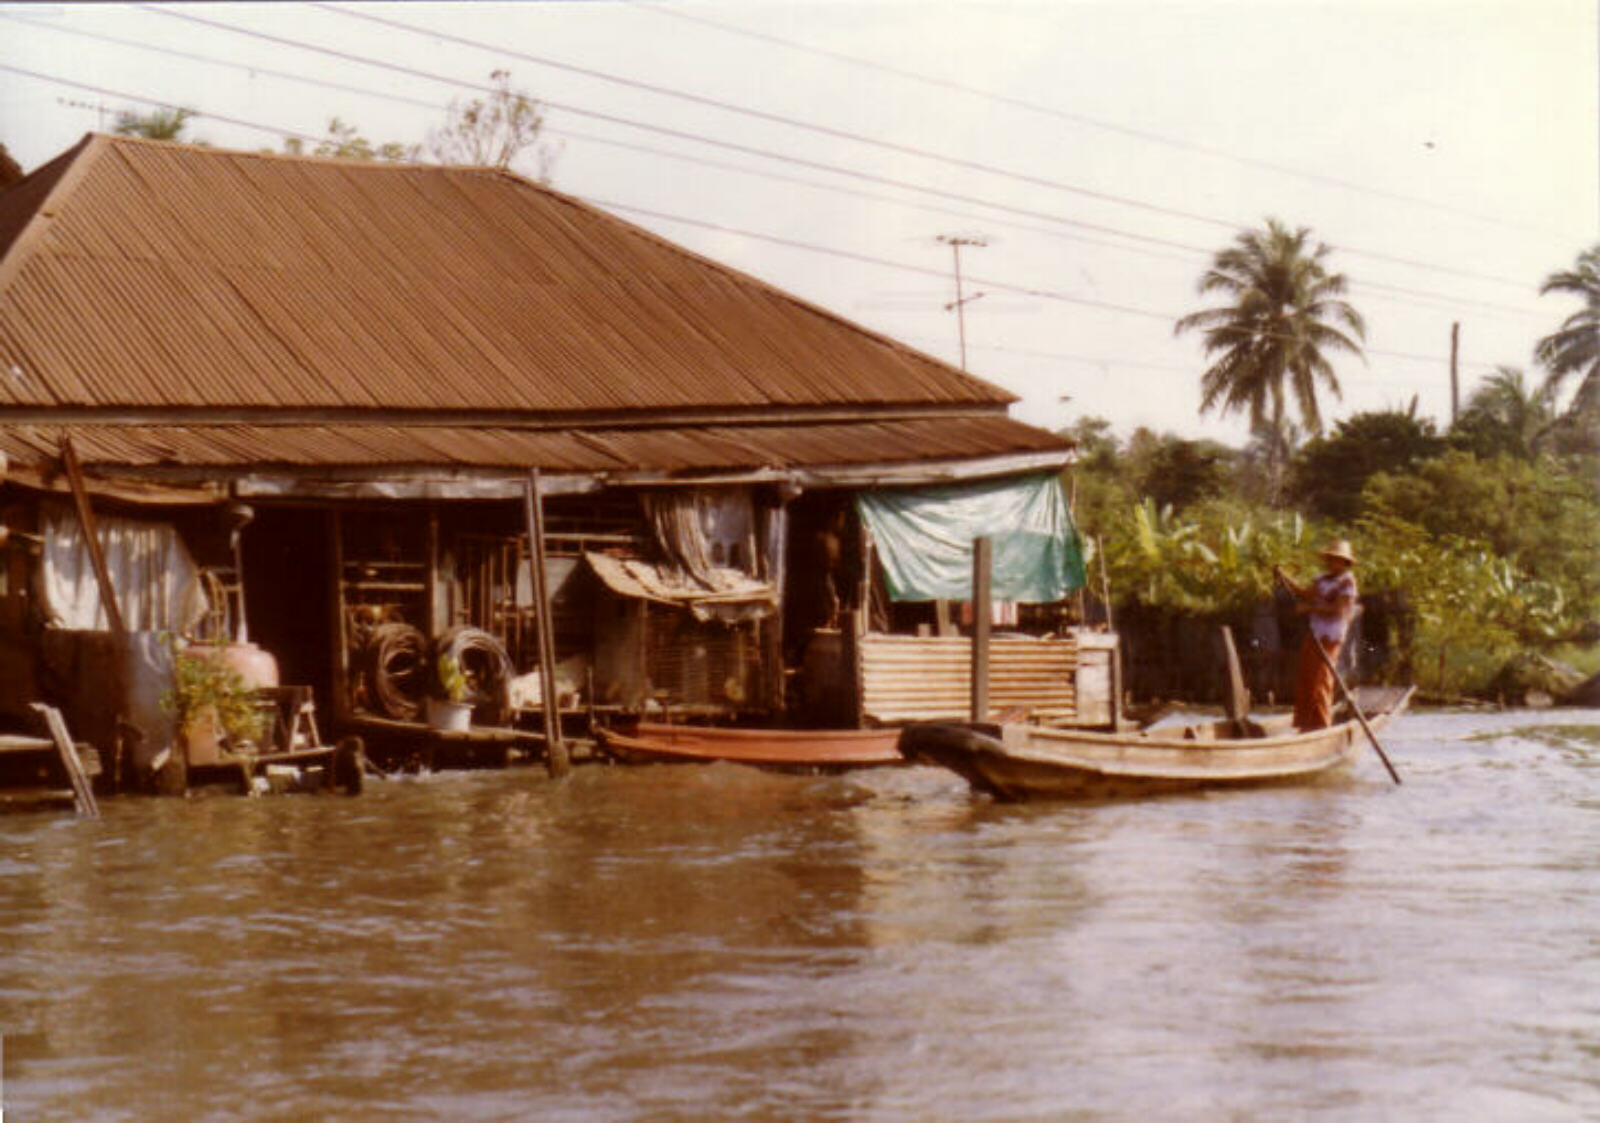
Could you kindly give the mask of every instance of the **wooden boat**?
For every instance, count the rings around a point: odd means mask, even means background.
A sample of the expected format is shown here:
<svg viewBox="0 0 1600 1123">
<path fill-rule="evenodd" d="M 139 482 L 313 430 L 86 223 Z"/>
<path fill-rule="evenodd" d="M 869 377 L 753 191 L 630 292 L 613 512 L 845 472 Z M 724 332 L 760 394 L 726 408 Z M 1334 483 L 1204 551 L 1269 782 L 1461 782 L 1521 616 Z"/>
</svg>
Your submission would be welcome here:
<svg viewBox="0 0 1600 1123">
<path fill-rule="evenodd" d="M 746 729 L 640 722 L 625 727 L 601 730 L 598 734 L 602 748 L 617 759 L 632 762 L 663 761 L 696 762 L 724 761 L 773 767 L 805 768 L 810 767 L 845 768 L 902 764 L 903 760 L 897 748 L 899 729 L 845 730 L 776 730 Z"/>
<path fill-rule="evenodd" d="M 910 725 L 900 734 L 899 751 L 909 760 L 939 764 L 960 774 L 975 788 L 1003 800 L 1112 798 L 1183 790 L 1197 787 L 1308 782 L 1345 766 L 1370 747 L 1358 721 L 1349 713 L 1327 729 L 1297 733 L 1288 714 L 1261 722 L 1228 720 L 1124 732 L 1102 732 L 1013 724 L 986 727 L 939 724 Z M 1414 688 L 1363 688 L 1355 691 L 1358 704 L 1374 730 L 1405 708 Z"/>
</svg>

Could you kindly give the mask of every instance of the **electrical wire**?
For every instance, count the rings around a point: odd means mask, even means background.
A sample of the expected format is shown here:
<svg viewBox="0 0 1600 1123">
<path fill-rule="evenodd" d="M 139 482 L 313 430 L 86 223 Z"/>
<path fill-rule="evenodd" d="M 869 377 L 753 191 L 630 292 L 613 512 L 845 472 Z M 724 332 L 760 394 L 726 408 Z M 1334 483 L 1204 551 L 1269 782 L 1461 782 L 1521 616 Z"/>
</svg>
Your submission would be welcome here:
<svg viewBox="0 0 1600 1123">
<path fill-rule="evenodd" d="M 951 214 L 967 221 L 981 221 L 998 222 L 1012 226 L 1016 229 L 1026 230 L 1049 237 L 1059 237 L 1090 245 L 1096 245 L 1129 253 L 1143 253 L 1156 258 L 1164 258 L 1179 261 L 1174 254 L 1164 254 L 1142 249 L 1141 246 L 1127 245 L 1116 242 L 1104 242 L 1065 230 L 1059 230 L 1003 219 L 988 218 L 980 219 L 972 214 L 931 205 L 927 203 L 919 203 L 886 196 L 834 184 L 825 184 L 769 171 L 764 171 L 723 162 L 716 162 L 703 157 L 693 157 L 647 146 L 639 146 L 626 141 L 610 138 L 604 138 L 595 134 L 559 128 L 547 128 L 550 134 L 578 139 L 608 146 L 620 147 L 661 157 L 693 163 L 720 168 L 737 173 L 784 182 L 791 182 L 816 190 L 831 190 L 837 194 L 856 195 L 856 197 L 873 198 L 882 202 L 889 202 L 895 205 L 908 206 L 935 213 Z M 0 18 L 11 19 L 22 24 L 78 35 L 124 46 L 131 46 L 187 59 L 239 69 L 248 70 L 254 74 L 262 74 L 302 83 L 365 96 L 393 101 L 431 109 L 449 109 L 434 103 L 414 98 L 407 98 L 403 95 L 370 90 L 361 86 L 351 86 L 344 83 L 336 83 L 296 74 L 254 66 L 245 62 L 233 62 L 187 51 L 181 51 L 125 38 L 91 32 L 73 27 L 62 27 L 22 18 L 13 14 L 0 13 Z M 1459 304 L 1493 312 L 1504 312 L 1508 314 L 1542 318 L 1543 313 L 1533 309 L 1519 309 L 1515 307 L 1467 298 L 1446 293 L 1434 293 L 1396 285 L 1383 285 L 1377 282 L 1358 282 L 1358 284 L 1375 291 L 1384 291 L 1391 294 L 1400 294 L 1429 301 L 1435 299 L 1453 304 Z M 1202 246 L 1192 245 L 1192 243 L 1177 242 L 1168 238 L 1155 238 L 1148 235 L 1139 235 L 1112 227 L 1100 227 L 1093 224 L 1078 224 L 1076 225 L 1100 230 L 1115 237 L 1136 238 L 1182 250 L 1187 254 L 1200 254 L 1200 256 L 1210 256 L 1211 251 Z M 270 37 L 262 32 L 253 32 L 213 21 L 200 21 L 225 30 L 269 38 L 274 42 L 278 42 L 293 46 L 303 46 L 308 50 L 326 50 L 313 45 L 302 45 L 296 40 L 287 40 L 281 37 Z M 445 75 L 431 75 L 424 72 L 414 72 L 414 74 L 454 85 L 463 85 L 476 90 L 492 92 L 491 88 L 461 82 Z M 936 194 L 943 194 L 937 189 L 930 189 L 911 182 L 894 181 L 884 178 L 875 178 L 900 189 L 924 191 L 930 190 Z M 1000 210 L 1019 210 L 1019 208 L 1012 208 L 975 197 L 962 197 L 975 205 Z M 851 171 L 830 165 L 813 165 L 836 174 L 847 174 Z M 1063 219 L 1059 216 L 1050 216 L 1043 214 L 1039 218 L 1050 218 L 1052 221 L 1073 223 L 1068 219 Z M 335 53 L 344 58 L 349 58 L 353 61 L 362 61 L 359 56 L 349 56 L 345 53 Z M 146 7 L 158 14 L 179 14 L 167 12 L 161 8 L 152 8 Z M 375 66 L 391 67 L 391 65 L 365 59 Z M 293 135 L 303 139 L 306 134 L 295 133 Z M 573 112 L 572 108 L 563 106 L 559 108 Z M 330 5 L 323 5 L 335 11 L 340 11 Z M 773 156 L 764 152 L 756 152 L 760 155 Z M 266 126 L 256 126 L 256 128 L 266 128 Z M 353 16 L 358 13 L 345 13 Z M 640 126 L 641 129 L 649 126 Z"/>
<path fill-rule="evenodd" d="M 1058 181 L 870 137 L 680 91 L 567 64 L 450 34 L 329 5 L 316 5 L 350 17 L 385 24 L 431 38 L 442 39 L 640 89 L 762 119 L 960 167 L 983 172 L 1174 217 L 1178 217 L 1236 231 L 1245 227 L 1242 223 L 1142 201 L 1114 193 L 1099 192 Z M 131 6 L 197 24 L 378 67 L 493 94 L 494 89 L 339 50 L 148 4 L 135 4 Z M 1527 281 L 1346 246 L 1344 253 L 1430 271 L 1476 279 L 1527 289 Z M 644 125 L 611 115 L 541 99 L 545 106 L 681 136 L 679 131 Z M 777 159 L 795 159 L 790 155 L 759 153 Z M 702 136 L 695 137 L 704 143 L 725 144 Z"/>
<path fill-rule="evenodd" d="M 1112 122 L 944 78 L 935 77 L 872 60 L 725 23 L 679 5 L 641 0 L 624 0 L 636 8 L 709 27 L 732 34 L 905 79 L 936 88 L 953 91 L 1095 129 L 1183 150 L 1230 162 L 1385 199 L 1396 201 L 1500 226 L 1559 237 L 1560 232 L 1418 197 L 1232 152 L 1193 141 Z"/>
</svg>

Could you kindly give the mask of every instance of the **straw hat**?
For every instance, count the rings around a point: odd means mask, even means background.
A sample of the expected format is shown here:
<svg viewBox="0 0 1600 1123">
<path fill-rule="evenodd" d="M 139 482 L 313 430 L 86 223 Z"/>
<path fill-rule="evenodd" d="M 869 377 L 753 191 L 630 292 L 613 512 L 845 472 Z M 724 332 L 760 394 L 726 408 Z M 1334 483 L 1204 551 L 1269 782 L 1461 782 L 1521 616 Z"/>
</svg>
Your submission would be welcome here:
<svg viewBox="0 0 1600 1123">
<path fill-rule="evenodd" d="M 1336 558 L 1341 559 L 1353 566 L 1358 564 L 1347 539 L 1336 539 L 1330 541 L 1318 555 L 1324 558 Z"/>
</svg>

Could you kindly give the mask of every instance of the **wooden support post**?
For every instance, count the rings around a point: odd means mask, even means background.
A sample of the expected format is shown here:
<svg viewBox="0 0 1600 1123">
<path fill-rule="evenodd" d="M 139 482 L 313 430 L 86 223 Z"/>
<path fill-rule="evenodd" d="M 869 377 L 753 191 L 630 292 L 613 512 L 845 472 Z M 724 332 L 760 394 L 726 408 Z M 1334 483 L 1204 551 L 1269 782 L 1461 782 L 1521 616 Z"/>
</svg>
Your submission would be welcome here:
<svg viewBox="0 0 1600 1123">
<path fill-rule="evenodd" d="M 62 439 L 61 454 L 72 493 L 78 520 L 85 537 L 102 602 L 108 619 L 110 631 L 116 638 L 118 646 L 125 649 L 127 640 L 127 630 L 121 612 L 102 547 L 80 463 L 70 437 Z"/>
<path fill-rule="evenodd" d="M 442 592 L 439 579 L 440 551 L 440 529 L 437 509 L 430 504 L 427 515 L 426 534 L 426 565 L 425 582 L 426 622 L 425 633 L 430 642 L 435 639 L 448 627 L 443 606 Z"/>
<path fill-rule="evenodd" d="M 973 540 L 972 608 L 973 614 L 973 627 L 971 647 L 971 693 L 970 720 L 974 722 L 986 722 L 990 713 L 989 679 L 990 659 L 992 551 L 992 542 L 987 536 Z"/>
<path fill-rule="evenodd" d="M 534 468 L 524 484 L 525 512 L 529 541 L 531 577 L 537 612 L 536 623 L 541 679 L 541 691 L 548 770 L 551 776 L 562 776 L 570 770 L 570 757 L 562 739 L 556 679 L 555 656 L 551 615 L 552 605 L 548 584 L 540 476 L 538 469 Z"/>
<path fill-rule="evenodd" d="M 329 563 L 332 584 L 330 629 L 331 637 L 332 718 L 336 727 L 344 725 L 350 717 L 348 627 L 344 587 L 344 556 L 341 515 L 337 509 L 329 509 L 326 514 Z"/>
<path fill-rule="evenodd" d="M 111 681 L 106 684 L 113 711 L 113 759 L 120 758 L 120 744 L 123 716 L 127 711 L 127 665 L 130 655 L 129 635 L 104 553 L 80 461 L 70 436 L 61 441 L 61 456 L 73 498 L 76 515 L 88 549 L 99 592 L 113 640 L 112 671 Z M 171 779 L 181 790 L 186 788 L 186 771 L 181 760 L 178 770 Z"/>
</svg>

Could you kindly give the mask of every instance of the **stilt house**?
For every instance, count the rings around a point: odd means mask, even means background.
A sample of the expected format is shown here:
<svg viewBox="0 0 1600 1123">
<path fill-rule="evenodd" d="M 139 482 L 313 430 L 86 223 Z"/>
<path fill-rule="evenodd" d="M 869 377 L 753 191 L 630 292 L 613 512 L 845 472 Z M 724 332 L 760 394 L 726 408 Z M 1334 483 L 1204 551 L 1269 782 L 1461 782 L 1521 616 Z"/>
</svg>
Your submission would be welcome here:
<svg viewBox="0 0 1600 1123">
<path fill-rule="evenodd" d="M 252 643 L 275 657 L 281 681 L 311 687 L 325 724 L 415 721 L 440 641 L 487 634 L 507 683 L 479 703 L 479 722 L 506 725 L 548 701 L 526 678 L 540 663 L 541 600 L 547 600 L 554 700 L 573 715 L 659 712 L 675 718 L 842 724 L 940 714 L 962 683 L 928 684 L 959 655 L 872 650 L 873 636 L 962 642 L 933 603 L 896 602 L 868 524 L 863 499 L 1051 484 L 1072 455 L 1068 441 L 1007 418 L 1011 394 L 576 200 L 502 171 L 273 156 L 92 135 L 0 195 L 0 724 L 20 719 L 38 697 L 63 704 L 78 736 L 124 750 L 117 770 L 132 780 L 173 740 L 158 697 L 172 635 Z M 1018 686 L 1022 699 L 1073 710 L 1076 647 L 1058 642 L 1049 686 Z M 1069 520 L 1056 523 L 1061 549 L 1076 541 Z"/>
</svg>

